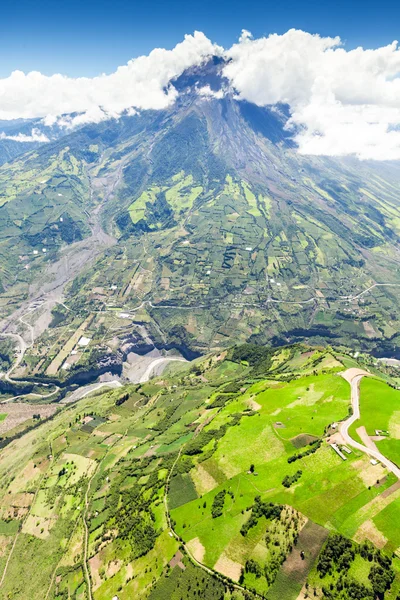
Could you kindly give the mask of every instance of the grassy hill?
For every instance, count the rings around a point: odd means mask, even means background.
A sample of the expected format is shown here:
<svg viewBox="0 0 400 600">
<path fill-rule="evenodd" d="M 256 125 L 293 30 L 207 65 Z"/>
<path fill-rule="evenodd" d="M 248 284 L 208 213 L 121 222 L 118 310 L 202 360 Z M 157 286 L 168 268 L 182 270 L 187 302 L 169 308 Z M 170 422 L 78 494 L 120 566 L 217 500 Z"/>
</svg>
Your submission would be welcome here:
<svg viewBox="0 0 400 600">
<path fill-rule="evenodd" d="M 100 391 L 74 404 L 49 404 L 58 410 L 21 436 L 14 435 L 0 452 L 0 583 L 0 597 L 26 598 L 27 588 L 31 599 L 142 598 L 204 599 L 296 598 L 347 598 L 352 596 L 371 599 L 383 585 L 380 597 L 394 600 L 400 591 L 400 561 L 395 554 L 400 543 L 394 523 L 399 495 L 398 482 L 381 465 L 373 466 L 365 455 L 353 449 L 344 462 L 327 442 L 335 431 L 331 425 L 349 415 L 350 387 L 340 374 L 354 360 L 334 350 L 296 345 L 275 349 L 244 345 L 198 359 L 190 366 L 174 365 L 160 379 L 107 391 Z M 362 415 L 372 424 L 374 410 L 366 389 Z M 399 393 L 381 379 L 374 381 L 397 402 Z M 397 442 L 396 412 L 390 430 L 390 443 Z"/>
</svg>

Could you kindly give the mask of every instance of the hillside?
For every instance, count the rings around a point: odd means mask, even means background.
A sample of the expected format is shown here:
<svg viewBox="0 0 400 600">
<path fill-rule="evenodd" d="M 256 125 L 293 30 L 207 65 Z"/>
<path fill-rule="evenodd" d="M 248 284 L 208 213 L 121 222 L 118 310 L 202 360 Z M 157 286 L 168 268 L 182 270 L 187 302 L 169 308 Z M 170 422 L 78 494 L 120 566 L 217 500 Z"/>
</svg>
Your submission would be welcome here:
<svg viewBox="0 0 400 600">
<path fill-rule="evenodd" d="M 308 597 L 344 599 L 351 598 L 394 600 L 400 591 L 399 528 L 395 526 L 400 492 L 396 477 L 380 464 L 372 465 L 365 452 L 343 446 L 336 423 L 348 417 L 350 405 L 350 386 L 340 373 L 369 368 L 373 377 L 363 380 L 361 388 L 361 418 L 370 437 L 376 427 L 386 428 L 385 439 L 374 442 L 396 461 L 400 442 L 397 404 L 400 392 L 391 388 L 390 368 L 378 370 L 367 356 L 359 364 L 351 357 L 333 349 L 311 348 L 300 344 L 276 349 L 246 345 L 201 358 L 187 366 L 172 363 L 162 377 L 108 391 L 100 390 L 76 403 L 30 404 L 37 415 L 7 432 L 8 419 L 19 403 L 3 404 L 0 425 L 3 437 L 0 455 L 1 506 L 0 535 L 0 596 L 25 599 L 28 587 L 31 600 L 135 598 L 152 600 L 205 598 L 211 600 L 268 598 L 301 599 Z M 387 399 L 380 422 L 374 420 L 377 406 Z M 331 447 L 337 442 L 345 460 Z M 379 396 L 368 390 L 368 386 L 379 387 Z"/>
<path fill-rule="evenodd" d="M 169 110 L 139 112 L 75 129 L 50 133 L 56 138 L 0 167 L 0 305 L 5 318 L 1 324 L 2 331 L 18 333 L 29 343 L 30 330 L 19 318 L 34 326 L 35 340 L 24 376 L 32 375 L 28 365 L 37 364 L 47 340 L 50 310 L 62 301 L 82 322 L 91 314 L 101 312 L 106 335 L 95 341 L 98 352 L 104 345 L 112 351 L 115 311 L 120 309 L 128 318 L 118 335 L 121 345 L 133 336 L 143 338 L 143 328 L 158 348 L 176 346 L 190 356 L 229 346 L 233 340 L 278 344 L 310 339 L 317 343 L 335 343 L 385 356 L 397 356 L 400 326 L 398 317 L 399 169 L 398 162 L 372 162 L 347 159 L 300 156 L 287 126 L 288 108 L 282 105 L 263 108 L 236 99 L 232 93 L 219 100 L 215 95 L 224 83 L 218 59 L 187 72 L 173 82 L 180 96 Z M 203 96 L 197 91 L 208 85 L 214 95 Z"/>
</svg>

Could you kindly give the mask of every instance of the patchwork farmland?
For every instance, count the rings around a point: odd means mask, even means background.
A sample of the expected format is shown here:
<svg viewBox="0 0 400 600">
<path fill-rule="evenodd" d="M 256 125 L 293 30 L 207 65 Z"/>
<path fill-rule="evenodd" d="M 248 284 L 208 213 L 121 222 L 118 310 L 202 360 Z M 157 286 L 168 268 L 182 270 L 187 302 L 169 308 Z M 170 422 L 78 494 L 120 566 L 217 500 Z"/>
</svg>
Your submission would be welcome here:
<svg viewBox="0 0 400 600">
<path fill-rule="evenodd" d="M 1 593 L 23 599 L 26 582 L 32 578 L 30 586 L 32 600 L 73 598 L 84 600 L 89 592 L 95 600 L 142 598 L 195 598 L 194 589 L 210 600 L 248 597 L 302 599 L 310 588 L 318 599 L 327 585 L 338 586 L 341 566 L 333 562 L 328 575 L 321 570 L 334 532 L 340 544 L 350 544 L 349 572 L 371 591 L 370 571 L 381 557 L 391 558 L 387 577 L 394 575 L 384 599 L 393 600 L 400 591 L 400 560 L 395 556 L 400 543 L 395 526 L 400 490 L 395 478 L 381 465 L 372 466 L 365 454 L 352 449 L 344 462 L 331 448 L 331 438 L 338 435 L 334 425 L 348 415 L 351 388 L 340 373 L 352 359 L 329 350 L 295 346 L 274 350 L 241 345 L 225 353 L 199 359 L 191 366 L 142 384 L 97 393 L 65 408 L 34 429 L 4 447 L 0 455 L 2 510 L 0 517 Z M 370 561 L 362 557 L 376 546 L 381 554 Z M 399 395 L 382 380 L 376 380 L 384 391 Z"/>
</svg>

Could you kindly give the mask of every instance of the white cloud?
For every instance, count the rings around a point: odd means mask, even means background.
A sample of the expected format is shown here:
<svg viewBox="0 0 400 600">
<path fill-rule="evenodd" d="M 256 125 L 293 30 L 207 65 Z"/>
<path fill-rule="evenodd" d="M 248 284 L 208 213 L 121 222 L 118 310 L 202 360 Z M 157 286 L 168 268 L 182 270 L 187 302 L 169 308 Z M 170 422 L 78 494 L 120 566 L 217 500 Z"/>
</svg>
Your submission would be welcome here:
<svg viewBox="0 0 400 600">
<path fill-rule="evenodd" d="M 207 98 L 222 99 L 224 96 L 224 91 L 221 89 L 217 91 L 212 90 L 210 86 L 208 85 L 207 85 L 197 89 L 197 93 L 201 96 Z"/>
<path fill-rule="evenodd" d="M 46 117 L 46 124 L 55 123 L 58 115 L 76 112 L 82 113 L 74 123 L 95 121 L 121 114 L 124 110 L 134 107 L 138 109 L 162 109 L 174 102 L 177 92 L 170 81 L 192 65 L 200 64 L 209 56 L 222 53 L 222 48 L 215 45 L 201 32 L 196 32 L 192 35 L 186 35 L 183 41 L 170 50 L 155 49 L 147 56 L 142 56 L 129 61 L 127 65 L 119 67 L 114 73 L 91 78 L 71 78 L 58 74 L 51 76 L 46 76 L 37 71 L 26 74 L 15 70 L 8 78 L 0 79 L 0 119 Z"/>
<path fill-rule="evenodd" d="M 201 64 L 212 55 L 223 56 L 228 60 L 222 72 L 230 82 L 233 97 L 250 101 L 262 106 L 284 103 L 289 104 L 292 116 L 288 124 L 299 146 L 299 152 L 305 154 L 341 155 L 352 154 L 364 159 L 400 159 L 400 51 L 395 43 L 373 50 L 359 48 L 348 51 L 343 47 L 340 38 L 323 37 L 293 29 L 282 35 L 275 34 L 255 40 L 249 31 L 243 30 L 237 43 L 226 51 L 214 44 L 200 31 L 188 36 L 172 50 L 156 49 L 149 54 L 130 61 L 111 74 L 92 78 L 69 78 L 59 74 L 49 77 L 38 72 L 24 73 L 16 71 L 7 78 L 0 80 L 0 119 L 43 117 L 44 125 L 51 126 L 55 124 L 69 128 L 118 116 L 125 112 L 132 114 L 141 109 L 162 109 L 172 105 L 178 94 L 171 81 L 189 67 Z M 203 98 L 221 98 L 228 90 L 215 92 L 207 85 L 196 89 Z M 42 134 L 32 132 L 30 139 Z"/>
<path fill-rule="evenodd" d="M 374 50 L 357 49 L 346 52 L 339 38 L 326 38 L 291 29 L 284 35 L 273 35 L 253 41 L 249 32 L 243 32 L 238 43 L 225 53 L 231 60 L 224 70 L 225 76 L 229 78 L 240 98 L 265 106 L 282 102 L 290 106 L 293 115 L 288 125 L 296 132 L 295 137 L 302 154 L 335 155 L 353 154 L 363 159 L 400 159 L 400 131 L 395 130 L 400 123 L 400 53 L 396 42 Z"/>
<path fill-rule="evenodd" d="M 50 141 L 46 135 L 36 128 L 31 129 L 31 135 L 28 135 L 20 133 L 16 135 L 8 135 L 4 132 L 0 132 L 0 140 L 10 140 L 18 142 L 40 142 L 44 143 Z"/>
</svg>

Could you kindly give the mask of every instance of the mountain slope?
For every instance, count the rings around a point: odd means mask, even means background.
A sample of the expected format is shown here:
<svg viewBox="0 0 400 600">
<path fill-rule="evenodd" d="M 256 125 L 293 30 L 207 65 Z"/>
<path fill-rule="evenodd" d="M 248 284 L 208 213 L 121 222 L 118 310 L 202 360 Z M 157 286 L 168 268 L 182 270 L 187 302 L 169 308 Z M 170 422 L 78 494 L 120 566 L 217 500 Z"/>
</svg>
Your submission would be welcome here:
<svg viewBox="0 0 400 600">
<path fill-rule="evenodd" d="M 148 111 L 84 127 L 7 165 L 0 172 L 1 193 L 0 224 L 2 231 L 2 303 L 10 314 L 17 296 L 29 298 L 28 284 L 37 279 L 50 262 L 62 259 L 64 245 L 87 239 L 95 250 L 81 261 L 77 245 L 75 274 L 82 273 L 66 291 L 67 303 L 89 310 L 93 300 L 98 308 L 112 306 L 137 317 L 147 327 L 158 346 L 174 342 L 197 352 L 228 345 L 232 339 L 251 339 L 260 342 L 304 339 L 329 340 L 382 353 L 397 355 L 399 262 L 398 244 L 400 235 L 399 164 L 299 156 L 287 125 L 288 114 L 286 106 L 263 108 L 235 100 L 234 96 L 214 97 L 224 85 L 217 62 L 185 74 L 175 82 L 181 95 L 168 111 Z M 110 237 L 99 247 L 95 233 L 101 228 L 118 241 L 113 247 Z M 31 287 L 31 297 L 41 296 L 40 286 Z M 212 95 L 198 92 L 208 85 Z M 46 259 L 39 253 L 46 247 Z"/>
</svg>

